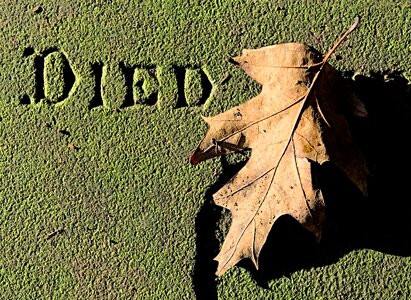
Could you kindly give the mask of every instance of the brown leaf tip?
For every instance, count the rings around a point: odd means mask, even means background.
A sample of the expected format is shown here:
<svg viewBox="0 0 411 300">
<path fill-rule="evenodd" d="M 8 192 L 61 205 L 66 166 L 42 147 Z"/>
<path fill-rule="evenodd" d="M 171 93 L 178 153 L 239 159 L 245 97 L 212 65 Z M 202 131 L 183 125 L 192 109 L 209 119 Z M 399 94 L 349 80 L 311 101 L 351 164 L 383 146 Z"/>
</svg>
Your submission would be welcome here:
<svg viewBox="0 0 411 300">
<path fill-rule="evenodd" d="M 189 162 L 193 165 L 197 165 L 200 161 L 199 162 L 197 155 L 196 157 L 196 153 L 193 153 L 189 158 Z"/>
</svg>

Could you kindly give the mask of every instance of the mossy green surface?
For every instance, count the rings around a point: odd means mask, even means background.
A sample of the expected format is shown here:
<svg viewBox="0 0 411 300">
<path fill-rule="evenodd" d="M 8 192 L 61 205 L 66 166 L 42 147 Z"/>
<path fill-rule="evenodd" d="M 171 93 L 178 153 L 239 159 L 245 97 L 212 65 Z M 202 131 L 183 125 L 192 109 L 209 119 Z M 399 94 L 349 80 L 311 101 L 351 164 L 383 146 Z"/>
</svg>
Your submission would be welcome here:
<svg viewBox="0 0 411 300">
<path fill-rule="evenodd" d="M 361 25 L 338 51 L 341 60 L 332 59 L 331 64 L 341 71 L 365 75 L 396 69 L 410 79 L 411 61 L 411 1 L 268 1 L 262 0 L 232 1 L 151 1 L 147 0 L 87 1 L 82 0 L 36 1 L 2 0 L 0 7 L 0 299 L 195 299 L 196 293 L 193 277 L 197 252 L 196 218 L 205 200 L 208 187 L 214 184 L 223 171 L 221 161 L 217 159 L 192 167 L 186 159 L 206 131 L 206 126 L 199 116 L 219 113 L 256 95 L 261 87 L 227 61 L 229 57 L 240 54 L 243 48 L 254 48 L 286 42 L 305 42 L 324 53 L 351 24 L 357 14 L 362 18 Z M 307 268 L 270 280 L 266 289 L 258 285 L 245 268 L 236 267 L 214 282 L 218 299 L 404 299 L 411 294 L 411 259 L 407 256 L 397 256 L 361 248 L 348 253 L 339 260 L 324 266 Z M 154 69 L 157 80 L 151 79 L 142 86 L 141 95 L 129 98 L 137 104 L 123 105 L 128 92 L 126 75 L 133 82 L 153 76 L 152 72 L 124 73 L 127 68 Z M 200 68 L 211 83 L 210 96 L 202 104 L 199 77 Z M 73 76 L 70 86 L 62 86 L 61 59 L 64 55 Z M 174 71 L 176 67 L 190 71 L 185 84 L 179 86 Z M 44 74 L 56 74 L 41 81 L 38 75 L 41 58 L 45 61 Z M 181 87 L 193 103 L 180 103 Z M 96 65 L 101 67 L 101 86 L 96 86 Z M 157 103 L 146 104 L 145 98 L 157 92 Z M 50 51 L 62 56 L 45 56 Z"/>
</svg>

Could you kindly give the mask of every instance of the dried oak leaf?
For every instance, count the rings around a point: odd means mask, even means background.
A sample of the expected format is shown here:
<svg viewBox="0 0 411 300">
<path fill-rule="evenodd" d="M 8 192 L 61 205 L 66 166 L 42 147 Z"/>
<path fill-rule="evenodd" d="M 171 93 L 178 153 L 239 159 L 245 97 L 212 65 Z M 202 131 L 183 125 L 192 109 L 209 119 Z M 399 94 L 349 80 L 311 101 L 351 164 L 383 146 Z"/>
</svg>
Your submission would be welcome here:
<svg viewBox="0 0 411 300">
<path fill-rule="evenodd" d="M 316 183 L 313 165 L 330 161 L 344 173 L 365 195 L 368 170 L 364 159 L 352 138 L 346 115 L 351 114 L 366 116 L 364 105 L 355 97 L 338 73 L 326 62 L 341 42 L 358 25 L 358 19 L 324 57 L 307 45 L 295 43 L 280 44 L 253 50 L 244 50 L 242 55 L 233 59 L 246 73 L 262 85 L 262 92 L 257 96 L 240 105 L 213 117 L 203 117 L 209 126 L 209 130 L 190 158 L 192 165 L 207 159 L 251 148 L 251 155 L 245 166 L 223 187 L 213 195 L 214 203 L 230 210 L 232 215 L 232 224 L 217 258 L 218 266 L 216 273 L 219 277 L 243 258 L 250 258 L 258 270 L 258 257 L 270 231 L 275 221 L 281 216 L 286 214 L 290 215 L 298 221 L 319 240 L 321 236 L 321 228 L 325 218 L 325 205 L 321 190 Z"/>
</svg>

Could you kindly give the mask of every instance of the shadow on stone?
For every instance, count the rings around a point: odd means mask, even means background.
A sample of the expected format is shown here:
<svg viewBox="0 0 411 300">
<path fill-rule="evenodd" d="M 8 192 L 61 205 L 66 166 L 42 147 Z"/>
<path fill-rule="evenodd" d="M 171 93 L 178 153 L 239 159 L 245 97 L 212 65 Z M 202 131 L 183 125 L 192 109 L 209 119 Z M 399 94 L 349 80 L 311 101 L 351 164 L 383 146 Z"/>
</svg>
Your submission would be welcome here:
<svg viewBox="0 0 411 300">
<path fill-rule="evenodd" d="M 260 270 L 256 270 L 249 260 L 240 261 L 239 266 L 248 269 L 259 285 L 267 288 L 269 280 L 289 275 L 298 270 L 327 265 L 337 262 L 341 257 L 355 249 L 371 249 L 388 254 L 402 256 L 411 256 L 411 227 L 408 222 L 411 218 L 411 203 L 408 199 L 409 183 L 407 171 L 411 169 L 411 161 L 407 156 L 409 151 L 406 145 L 411 128 L 409 120 L 411 113 L 411 84 L 399 73 L 376 73 L 369 77 L 357 76 L 351 83 L 356 93 L 365 104 L 369 114 L 368 118 L 351 120 L 353 134 L 357 140 L 367 160 L 371 174 L 368 181 L 368 198 L 364 199 L 360 193 L 343 174 L 330 164 L 318 166 L 318 178 L 326 202 L 327 222 L 324 228 L 322 241 L 317 245 L 312 235 L 304 230 L 293 218 L 285 216 L 279 219 L 273 227 L 260 256 Z M 218 221 L 218 216 L 214 219 L 205 211 L 213 208 L 204 208 L 197 218 L 198 246 L 199 253 L 196 271 L 200 271 L 200 266 L 207 265 L 208 282 L 211 283 L 215 295 L 214 271 L 216 266 L 209 266 L 213 257 L 218 253 L 214 231 L 218 229 L 211 222 Z M 227 181 L 226 180 L 237 172 L 240 166 L 231 166 L 226 164 L 224 172 L 229 172 L 210 189 L 209 196 Z M 197 284 L 198 296 L 203 287 Z"/>
<path fill-rule="evenodd" d="M 351 120 L 353 133 L 361 147 L 367 160 L 371 174 L 368 181 L 368 198 L 364 199 L 360 193 L 342 173 L 330 164 L 318 166 L 319 181 L 326 203 L 328 221 L 325 226 L 321 243 L 316 244 L 310 234 L 306 232 L 291 218 L 282 219 L 275 225 L 263 250 L 260 261 L 261 268 L 259 271 L 249 268 L 255 280 L 264 287 L 270 279 L 286 276 L 297 270 L 327 265 L 337 262 L 341 257 L 355 249 L 371 249 L 388 254 L 402 256 L 411 256 L 411 228 L 408 223 L 411 218 L 411 202 L 407 200 L 409 179 L 406 172 L 411 168 L 411 161 L 407 159 L 408 148 L 404 145 L 411 129 L 411 124 L 408 120 L 411 113 L 411 86 L 405 78 L 398 73 L 374 73 L 371 77 L 357 76 L 351 83 L 356 93 L 365 104 L 369 114 L 368 118 Z"/>
<path fill-rule="evenodd" d="M 220 223 L 224 212 L 222 208 L 211 203 L 212 195 L 216 192 L 238 172 L 245 164 L 245 160 L 236 164 L 231 163 L 226 157 L 221 157 L 221 161 L 223 169 L 221 176 L 217 179 L 216 183 L 207 190 L 205 202 L 196 218 L 197 248 L 196 262 L 193 277 L 195 291 L 197 299 L 205 299 L 210 300 L 217 299 L 216 278 L 215 274 L 217 267 L 217 262 L 212 259 L 218 254 L 220 245 L 217 235 L 220 230 Z"/>
<path fill-rule="evenodd" d="M 221 216 L 221 209 L 209 203 L 205 203 L 198 214 L 196 220 L 197 243 L 196 244 L 197 250 L 196 261 L 193 275 L 194 287 L 197 299 L 211 299 L 209 300 L 217 299 L 216 281 L 215 271 L 217 267 L 217 263 L 212 259 L 217 255 L 219 246 L 218 240 L 216 238 L 215 233 L 218 227 L 217 224 Z"/>
<path fill-rule="evenodd" d="M 103 73 L 103 64 L 101 63 L 96 63 L 91 66 L 91 68 L 92 72 L 95 78 L 94 95 L 89 105 L 89 109 L 92 109 L 104 105 L 101 93 L 101 84 L 102 84 L 101 80 Z"/>
</svg>

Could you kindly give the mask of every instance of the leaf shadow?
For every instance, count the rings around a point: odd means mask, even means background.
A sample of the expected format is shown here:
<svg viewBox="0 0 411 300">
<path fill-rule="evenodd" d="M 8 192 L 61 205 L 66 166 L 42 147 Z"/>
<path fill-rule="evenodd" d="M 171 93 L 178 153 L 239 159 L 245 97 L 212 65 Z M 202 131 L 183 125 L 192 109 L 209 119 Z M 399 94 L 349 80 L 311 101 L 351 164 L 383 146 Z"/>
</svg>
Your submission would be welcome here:
<svg viewBox="0 0 411 300">
<path fill-rule="evenodd" d="M 248 270 L 259 286 L 267 288 L 270 280 L 291 274 L 299 270 L 328 265 L 335 263 L 343 256 L 356 249 L 372 249 L 383 253 L 400 256 L 411 256 L 411 226 L 407 223 L 411 218 L 411 201 L 407 201 L 409 179 L 406 172 L 411 168 L 411 160 L 407 159 L 408 150 L 406 145 L 411 126 L 409 119 L 411 112 L 411 84 L 398 72 L 372 73 L 369 77 L 356 75 L 350 82 L 355 92 L 365 104 L 369 114 L 367 118 L 355 119 L 351 120 L 353 134 L 357 140 L 368 162 L 370 173 L 368 184 L 368 197 L 364 198 L 345 176 L 330 164 L 316 165 L 318 178 L 326 202 L 327 218 L 322 240 L 318 245 L 313 236 L 302 228 L 293 218 L 286 216 L 279 219 L 272 229 L 260 256 L 260 267 L 257 271 L 249 260 L 243 260 L 237 265 Z M 198 237 L 198 253 L 194 279 L 198 298 L 217 299 L 217 293 L 214 272 L 217 264 L 212 264 L 212 259 L 218 252 L 218 241 L 215 237 L 215 233 L 218 228 L 217 223 L 222 214 L 221 210 L 213 215 L 214 205 L 207 203 L 197 217 L 196 226 Z M 207 194 L 210 200 L 212 194 L 228 181 L 244 164 L 232 165 L 225 163 L 222 157 L 224 173 L 210 189 Z M 352 77 L 353 74 L 347 73 L 343 77 Z M 200 283 L 200 276 L 205 283 Z M 214 296 L 210 298 L 210 290 Z"/>
<path fill-rule="evenodd" d="M 212 195 L 216 192 L 236 174 L 246 163 L 245 158 L 240 162 L 234 163 L 224 157 L 220 157 L 223 171 L 214 184 L 207 189 L 205 197 L 205 201 L 196 218 L 195 223 L 197 238 L 196 248 L 197 248 L 196 262 L 194 267 L 193 278 L 194 288 L 196 295 L 196 299 L 204 299 L 209 300 L 218 299 L 217 290 L 217 277 L 215 274 L 217 267 L 217 262 L 213 260 L 219 251 L 220 242 L 217 236 L 220 230 L 220 224 L 224 213 L 222 208 L 211 203 Z"/>
<path fill-rule="evenodd" d="M 411 218 L 411 202 L 407 200 L 409 180 L 406 171 L 411 168 L 411 161 L 407 159 L 408 150 L 405 144 L 411 129 L 410 117 L 411 113 L 411 84 L 398 72 L 373 73 L 370 77 L 357 76 L 350 82 L 355 92 L 364 103 L 369 114 L 367 118 L 351 119 L 353 134 L 365 155 L 370 171 L 368 182 L 368 197 L 364 198 L 345 176 L 331 164 L 316 165 L 318 178 L 326 203 L 327 221 L 324 229 L 322 241 L 317 244 L 312 236 L 307 232 L 290 216 L 278 221 L 271 232 L 260 257 L 260 270 L 256 271 L 249 263 L 245 262 L 246 267 L 260 286 L 267 287 L 269 280 L 290 274 L 298 270 L 333 264 L 346 254 L 356 249 L 371 249 L 388 254 L 407 257 L 411 255 L 411 227 L 408 222 Z M 353 75 L 348 73 L 345 77 Z"/>
</svg>

